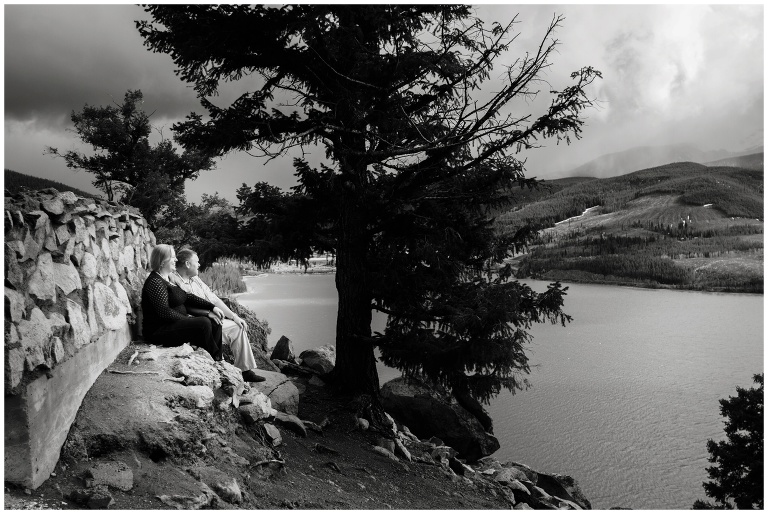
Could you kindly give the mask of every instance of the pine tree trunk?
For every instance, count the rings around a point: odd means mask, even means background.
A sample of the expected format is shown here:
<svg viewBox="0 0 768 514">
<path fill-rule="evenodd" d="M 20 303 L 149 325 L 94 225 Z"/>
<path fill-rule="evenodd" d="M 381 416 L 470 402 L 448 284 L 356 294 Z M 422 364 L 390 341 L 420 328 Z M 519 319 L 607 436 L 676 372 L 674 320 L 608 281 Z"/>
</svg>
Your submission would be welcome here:
<svg viewBox="0 0 768 514">
<path fill-rule="evenodd" d="M 336 334 L 336 346 L 337 354 L 334 374 L 336 383 L 344 390 L 350 393 L 363 393 L 378 397 L 379 387 L 378 373 L 376 369 L 373 347 L 368 340 L 371 334 L 371 302 L 370 293 L 366 283 L 366 267 L 367 241 L 365 231 L 365 221 L 361 219 L 360 210 L 354 189 L 343 192 L 341 203 L 340 233 L 336 258 L 336 285 L 339 299 Z"/>
</svg>

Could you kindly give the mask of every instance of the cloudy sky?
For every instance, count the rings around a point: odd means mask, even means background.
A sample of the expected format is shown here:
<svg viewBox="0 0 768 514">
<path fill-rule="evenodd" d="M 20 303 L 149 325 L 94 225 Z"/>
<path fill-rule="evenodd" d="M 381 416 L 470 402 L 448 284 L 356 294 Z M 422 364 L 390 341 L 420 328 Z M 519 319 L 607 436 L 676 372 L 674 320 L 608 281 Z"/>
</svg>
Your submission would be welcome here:
<svg viewBox="0 0 768 514">
<path fill-rule="evenodd" d="M 764 9 L 762 5 L 494 5 L 476 5 L 482 19 L 504 21 L 518 15 L 520 36 L 513 46 L 510 59 L 534 48 L 555 13 L 565 15 L 565 22 L 556 35 L 561 44 L 544 78 L 557 87 L 565 86 L 570 73 L 588 64 L 602 71 L 604 77 L 591 91 L 600 101 L 600 108 L 588 111 L 582 139 L 568 146 L 551 143 L 526 155 L 529 176 L 556 178 L 598 156 L 639 146 L 691 143 L 703 150 L 740 150 L 763 143 L 764 81 Z M 147 52 L 133 22 L 149 17 L 135 5 L 4 5 L 5 92 L 4 166 L 19 172 L 46 177 L 92 191 L 90 174 L 68 170 L 62 161 L 43 154 L 49 144 L 62 150 L 80 149 L 69 118 L 71 111 L 89 105 L 105 105 L 121 100 L 127 89 L 142 89 L 145 98 L 144 111 L 153 112 L 152 123 L 169 137 L 171 125 L 192 111 L 203 113 L 193 91 L 176 77 L 169 56 Z M 188 199 L 198 201 L 201 194 L 217 192 L 234 201 L 236 187 L 264 180 L 284 188 L 293 185 L 291 157 L 265 162 L 243 154 L 232 154 L 219 161 L 218 166 L 187 185 Z M 519 106 L 536 114 L 537 104 Z M 316 151 L 310 160 L 319 161 L 322 152 Z"/>
</svg>

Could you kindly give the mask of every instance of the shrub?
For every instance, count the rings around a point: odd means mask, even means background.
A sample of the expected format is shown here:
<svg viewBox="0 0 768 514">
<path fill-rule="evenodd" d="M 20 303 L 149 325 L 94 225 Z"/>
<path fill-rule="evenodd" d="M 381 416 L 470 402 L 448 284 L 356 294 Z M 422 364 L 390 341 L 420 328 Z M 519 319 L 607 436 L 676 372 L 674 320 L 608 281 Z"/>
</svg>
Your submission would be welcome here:
<svg viewBox="0 0 768 514">
<path fill-rule="evenodd" d="M 764 501 L 764 478 L 763 465 L 764 455 L 763 430 L 764 374 L 754 375 L 754 380 L 759 386 L 748 389 L 737 387 L 737 396 L 720 400 L 722 416 L 726 417 L 725 428 L 727 440 L 718 442 L 711 440 L 707 441 L 707 448 L 710 455 L 709 462 L 716 465 L 706 469 L 711 481 L 703 483 L 706 494 L 717 502 L 713 504 L 698 500 L 693 505 L 693 509 L 763 509 Z"/>
<path fill-rule="evenodd" d="M 219 260 L 207 269 L 200 273 L 200 278 L 219 296 L 228 296 L 235 293 L 241 293 L 248 291 L 242 279 L 242 274 L 240 268 L 232 260 Z"/>
</svg>

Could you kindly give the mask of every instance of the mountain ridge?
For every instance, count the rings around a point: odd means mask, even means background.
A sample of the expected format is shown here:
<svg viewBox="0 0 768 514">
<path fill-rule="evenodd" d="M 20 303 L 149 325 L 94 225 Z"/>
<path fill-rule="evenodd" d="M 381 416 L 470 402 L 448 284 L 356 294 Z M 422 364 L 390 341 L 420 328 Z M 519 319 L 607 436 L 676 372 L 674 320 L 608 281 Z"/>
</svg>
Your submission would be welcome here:
<svg viewBox="0 0 768 514">
<path fill-rule="evenodd" d="M 590 176 L 597 178 L 607 178 L 676 162 L 693 162 L 701 164 L 711 163 L 727 159 L 734 159 L 739 157 L 763 152 L 762 145 L 738 151 L 718 150 L 703 151 L 691 144 L 682 144 L 678 145 L 648 146 L 634 147 L 618 152 L 602 155 L 570 170 L 563 177 Z"/>
</svg>

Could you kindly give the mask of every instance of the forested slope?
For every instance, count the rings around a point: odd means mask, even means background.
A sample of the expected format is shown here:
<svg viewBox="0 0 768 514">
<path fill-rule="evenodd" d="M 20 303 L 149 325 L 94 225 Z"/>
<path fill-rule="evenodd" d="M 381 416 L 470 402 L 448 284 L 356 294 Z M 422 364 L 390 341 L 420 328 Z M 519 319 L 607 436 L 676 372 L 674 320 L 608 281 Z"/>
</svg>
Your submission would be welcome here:
<svg viewBox="0 0 768 514">
<path fill-rule="evenodd" d="M 97 196 L 59 182 L 47 179 L 24 174 L 8 169 L 4 169 L 4 188 L 11 194 L 15 194 L 21 191 L 22 187 L 31 190 L 37 190 L 49 188 L 55 188 L 60 192 L 67 191 L 71 191 L 79 196 L 90 198 L 96 198 Z"/>
<path fill-rule="evenodd" d="M 527 224 L 539 230 L 539 240 L 530 253 L 517 259 L 519 276 L 695 289 L 763 292 L 763 171 L 724 166 L 709 166 L 693 163 L 675 163 L 615 177 L 581 182 L 550 193 L 497 217 L 498 231 L 512 233 Z"/>
</svg>

